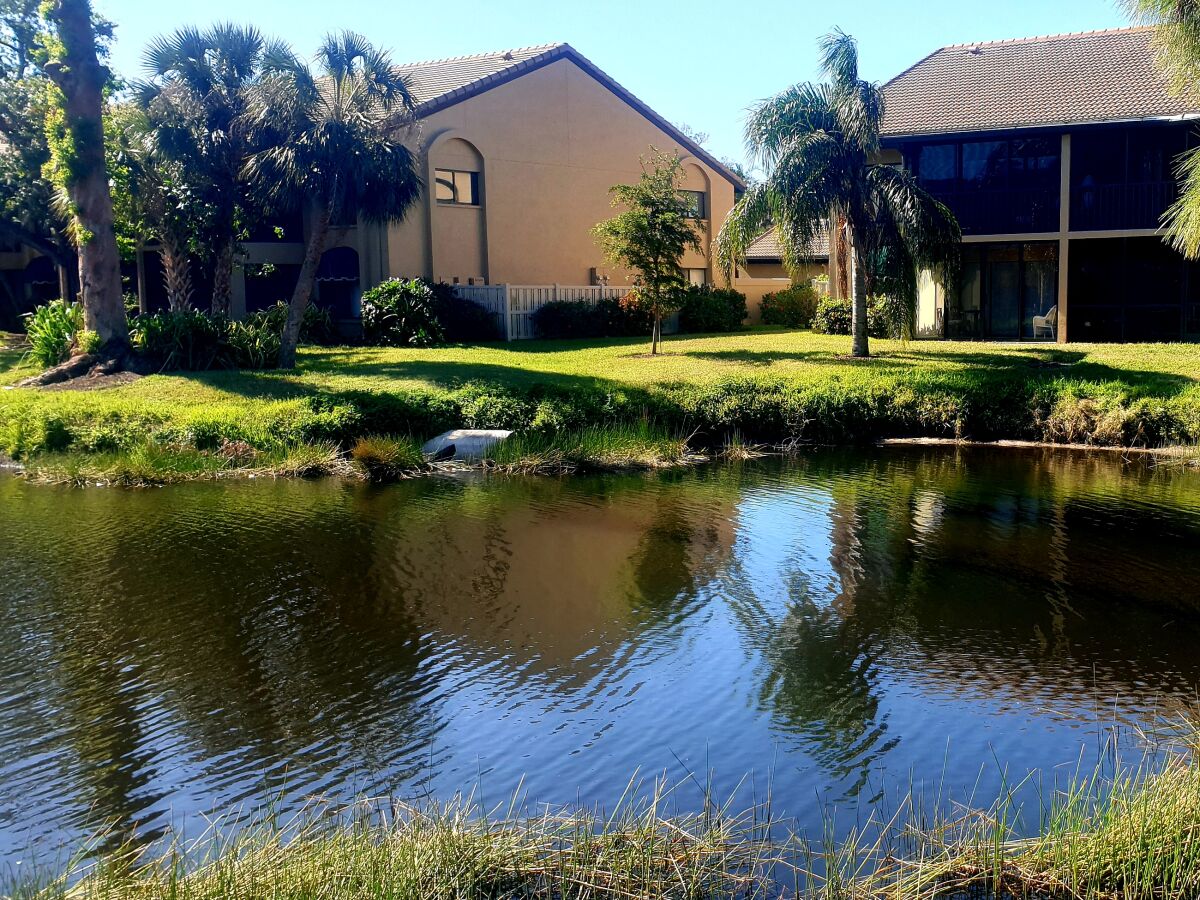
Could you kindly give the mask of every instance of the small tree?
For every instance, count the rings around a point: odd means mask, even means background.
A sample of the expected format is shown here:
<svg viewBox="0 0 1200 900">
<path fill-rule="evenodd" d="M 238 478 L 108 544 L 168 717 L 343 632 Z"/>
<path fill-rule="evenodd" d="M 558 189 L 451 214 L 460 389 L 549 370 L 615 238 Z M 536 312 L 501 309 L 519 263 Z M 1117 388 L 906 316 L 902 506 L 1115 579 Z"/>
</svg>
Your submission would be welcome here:
<svg viewBox="0 0 1200 900">
<path fill-rule="evenodd" d="M 642 161 L 643 172 L 637 184 L 616 184 L 611 190 L 613 207 L 626 206 L 626 210 L 594 227 L 593 234 L 611 262 L 635 271 L 635 283 L 653 318 L 652 354 L 657 354 L 663 315 L 671 310 L 687 283 L 679 261 L 687 249 L 702 252 L 691 205 L 682 193 L 683 169 L 679 155 L 667 155 L 651 147 L 653 156 Z"/>
</svg>

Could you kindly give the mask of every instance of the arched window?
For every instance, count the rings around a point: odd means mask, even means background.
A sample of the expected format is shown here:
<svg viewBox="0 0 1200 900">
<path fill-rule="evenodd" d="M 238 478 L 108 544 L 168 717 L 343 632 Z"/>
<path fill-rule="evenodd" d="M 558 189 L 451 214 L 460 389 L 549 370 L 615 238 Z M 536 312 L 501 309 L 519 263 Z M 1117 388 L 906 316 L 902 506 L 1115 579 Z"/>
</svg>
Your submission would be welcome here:
<svg viewBox="0 0 1200 900">
<path fill-rule="evenodd" d="M 320 259 L 316 276 L 317 288 L 317 301 L 320 306 L 329 310 L 334 319 L 354 318 L 359 314 L 360 280 L 359 257 L 357 251 L 349 247 L 335 247 L 325 252 Z"/>
</svg>

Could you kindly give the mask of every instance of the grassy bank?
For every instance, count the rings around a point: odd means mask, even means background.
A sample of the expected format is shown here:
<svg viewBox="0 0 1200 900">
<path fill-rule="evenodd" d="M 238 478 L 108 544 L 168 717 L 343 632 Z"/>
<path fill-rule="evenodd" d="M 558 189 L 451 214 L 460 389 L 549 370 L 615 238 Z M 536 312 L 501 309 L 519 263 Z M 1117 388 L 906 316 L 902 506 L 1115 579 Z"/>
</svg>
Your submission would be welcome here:
<svg viewBox="0 0 1200 900">
<path fill-rule="evenodd" d="M 761 805 L 740 816 L 711 804 L 701 815 L 667 816 L 662 795 L 605 816 L 587 812 L 549 813 L 534 819 L 489 816 L 467 803 L 422 808 L 372 805 L 334 815 L 323 809 L 291 823 L 249 827 L 219 843 L 206 839 L 142 863 L 135 851 L 119 852 L 43 883 L 30 879 L 13 886 L 11 896 L 39 900 L 71 897 L 110 900 L 184 900 L 322 898 L 337 900 L 457 898 L 731 898 L 797 896 L 825 900 L 919 900 L 937 897 L 1035 897 L 1047 900 L 1192 900 L 1200 890 L 1200 768 L 1188 752 L 1116 781 L 1081 779 L 1056 794 L 1042 811 L 1042 830 L 1034 838 L 1014 839 L 1010 826 L 1016 812 L 1011 792 L 989 809 L 970 812 L 952 821 L 927 822 L 912 800 L 887 822 L 868 821 L 844 839 L 810 842 L 771 818 L 770 805 Z"/>
<path fill-rule="evenodd" d="M 691 434 L 693 448 L 721 448 L 733 437 L 748 443 L 868 441 L 888 437 L 1002 438 L 1117 446 L 1159 446 L 1200 444 L 1200 345 L 1066 345 L 874 342 L 875 359 L 846 359 L 847 338 L 757 329 L 733 335 L 668 339 L 663 356 L 648 359 L 643 341 L 516 342 L 510 345 L 418 349 L 305 348 L 295 372 L 218 372 L 160 375 L 101 390 L 0 390 L 0 452 L 37 467 L 61 466 L 62 455 L 154 456 L 153 448 L 213 455 L 243 445 L 260 454 L 287 454 L 299 447 L 332 444 L 346 453 L 362 437 L 380 434 L 424 439 L 451 427 L 513 428 L 532 443 L 597 427 L 655 428 L 655 442 Z M 17 350 L 0 351 L 0 382 L 11 383 L 24 373 Z"/>
</svg>

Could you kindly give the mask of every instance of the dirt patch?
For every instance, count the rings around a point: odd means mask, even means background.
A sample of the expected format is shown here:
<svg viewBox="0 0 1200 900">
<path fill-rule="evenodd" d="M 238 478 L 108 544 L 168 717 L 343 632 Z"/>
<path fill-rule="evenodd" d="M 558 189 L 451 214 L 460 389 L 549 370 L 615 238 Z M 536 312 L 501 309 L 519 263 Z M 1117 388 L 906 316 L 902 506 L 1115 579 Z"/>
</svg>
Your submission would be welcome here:
<svg viewBox="0 0 1200 900">
<path fill-rule="evenodd" d="M 131 383 L 144 377 L 138 373 L 125 371 L 108 374 L 86 375 L 53 384 L 42 386 L 41 390 L 48 392 L 79 391 L 89 391 L 105 389 Z"/>
</svg>

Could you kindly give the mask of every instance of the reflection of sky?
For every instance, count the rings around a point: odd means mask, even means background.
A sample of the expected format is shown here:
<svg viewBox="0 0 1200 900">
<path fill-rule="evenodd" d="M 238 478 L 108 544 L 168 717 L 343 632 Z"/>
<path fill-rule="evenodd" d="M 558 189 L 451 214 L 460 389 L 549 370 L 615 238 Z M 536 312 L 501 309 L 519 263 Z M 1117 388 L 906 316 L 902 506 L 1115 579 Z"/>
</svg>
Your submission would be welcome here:
<svg viewBox="0 0 1200 900">
<path fill-rule="evenodd" d="M 170 492 L 60 495 L 107 518 L 110 503 L 135 512 L 144 559 L 116 552 L 70 595 L 28 574 L 22 558 L 0 559 L 0 574 L 26 590 L 0 609 L 0 735 L 19 750 L 16 761 L 0 756 L 0 858 L 20 855 L 30 835 L 79 837 L 97 798 L 150 829 L 216 808 L 298 803 L 315 793 L 346 802 L 359 794 L 440 797 L 480 787 L 488 804 L 506 801 L 519 784 L 530 802 L 612 804 L 634 776 L 680 784 L 679 806 L 695 809 L 705 782 L 722 801 L 738 788 L 738 807 L 771 789 L 775 809 L 814 829 L 822 819 L 815 797 L 855 810 L 916 780 L 960 800 L 991 801 L 1000 786 L 1046 766 L 1089 767 L 1112 722 L 1143 722 L 1160 693 L 1183 698 L 1195 681 L 1194 648 L 1182 623 L 1131 604 L 1090 607 L 1067 577 L 1049 584 L 1041 560 L 1053 532 L 1071 579 L 1098 535 L 1126 541 L 1146 516 L 1112 500 L 1081 523 L 1044 494 L 978 478 L 965 489 L 954 465 L 908 480 L 840 460 L 831 465 L 765 463 L 735 482 L 719 469 L 642 480 L 481 482 L 468 488 L 423 482 L 372 493 L 313 483 L 195 490 L 209 504 L 184 523 Z M 1139 582 L 1173 571 L 1160 547 L 1124 563 Z M 183 565 L 199 566 L 187 594 L 161 600 Z M 1154 540 L 1190 542 L 1197 522 L 1180 520 Z M 97 537 L 82 514 L 78 545 L 95 557 Z M 37 551 L 32 513 L 16 539 Z M 1053 608 L 1040 599 L 1052 589 L 1070 601 Z M 1140 639 L 1132 646 L 1115 631 L 1122 623 Z M 1114 685 L 1135 696 L 1113 708 Z M 43 522 L 53 535 L 61 514 L 50 509 Z M 128 593 L 119 603 L 104 593 L 114 583 Z M 234 505 L 240 490 L 264 506 Z M 295 516 L 306 540 L 282 527 Z M 47 559 L 64 549 L 48 540 Z"/>
</svg>

